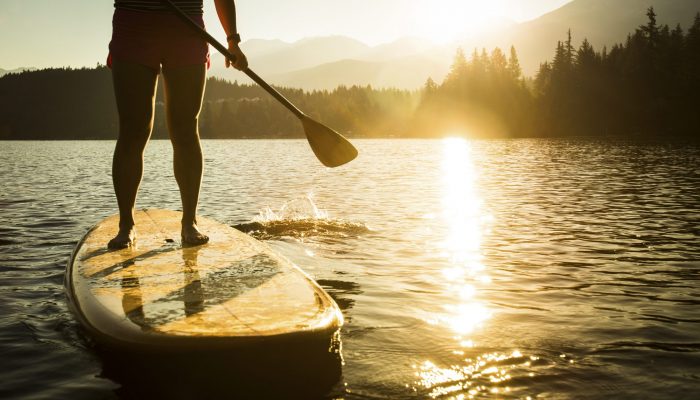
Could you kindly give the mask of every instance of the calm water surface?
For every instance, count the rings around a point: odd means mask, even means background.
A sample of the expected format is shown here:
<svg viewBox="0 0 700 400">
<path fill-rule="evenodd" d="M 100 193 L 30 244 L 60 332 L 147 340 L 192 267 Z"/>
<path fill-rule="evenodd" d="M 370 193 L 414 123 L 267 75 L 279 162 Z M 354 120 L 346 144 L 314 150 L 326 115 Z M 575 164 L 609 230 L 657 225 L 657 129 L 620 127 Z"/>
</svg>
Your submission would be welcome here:
<svg viewBox="0 0 700 400">
<path fill-rule="evenodd" d="M 343 330 L 344 376 L 327 398 L 362 399 L 446 398 L 643 398 L 700 399 L 700 147 L 693 146 L 533 140 L 473 141 L 456 140 L 430 141 L 382 140 L 356 141 L 361 157 L 347 167 L 331 170 L 321 168 L 304 141 L 205 141 L 206 170 L 200 213 L 249 231 L 306 270 L 338 301 L 347 320 Z M 0 398 L 117 398 L 119 385 L 101 377 L 101 362 L 88 350 L 66 305 L 62 276 L 72 248 L 91 225 L 116 211 L 109 174 L 113 142 L 0 142 Z M 137 206 L 179 209 L 179 196 L 171 170 L 170 143 L 158 141 L 149 144 L 145 176 Z M 254 394 L 238 394 L 242 398 L 255 398 Z"/>
</svg>

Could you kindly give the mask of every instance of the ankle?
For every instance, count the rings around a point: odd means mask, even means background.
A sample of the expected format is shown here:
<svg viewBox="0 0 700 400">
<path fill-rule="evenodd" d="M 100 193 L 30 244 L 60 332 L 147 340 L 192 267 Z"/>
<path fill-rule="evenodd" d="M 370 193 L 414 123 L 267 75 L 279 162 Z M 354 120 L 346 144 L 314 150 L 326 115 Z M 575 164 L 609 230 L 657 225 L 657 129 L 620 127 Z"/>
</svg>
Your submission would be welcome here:
<svg viewBox="0 0 700 400">
<path fill-rule="evenodd" d="M 119 230 L 122 231 L 126 231 L 133 230 L 135 225 L 133 222 L 127 223 L 129 222 L 125 223 L 120 222 L 119 225 Z"/>
<path fill-rule="evenodd" d="M 193 227 L 197 225 L 196 219 L 182 219 L 181 222 L 182 227 Z"/>
</svg>

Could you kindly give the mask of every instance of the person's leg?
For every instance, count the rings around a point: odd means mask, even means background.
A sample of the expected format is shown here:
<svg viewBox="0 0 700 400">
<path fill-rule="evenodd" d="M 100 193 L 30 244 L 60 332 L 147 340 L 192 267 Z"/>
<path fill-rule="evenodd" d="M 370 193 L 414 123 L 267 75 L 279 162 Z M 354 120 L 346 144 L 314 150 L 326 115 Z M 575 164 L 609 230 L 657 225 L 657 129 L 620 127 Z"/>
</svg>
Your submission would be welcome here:
<svg viewBox="0 0 700 400">
<path fill-rule="evenodd" d="M 135 239 L 134 218 L 133 213 L 135 202 L 143 171 L 143 153 L 152 130 L 157 72 L 151 68 L 139 64 L 115 61 L 112 64 L 112 70 L 114 90 L 119 117 L 119 134 L 113 158 L 112 175 L 114 187 L 119 209 L 120 221 L 118 234 L 109 242 L 108 247 L 114 249 L 125 248 L 133 244 Z"/>
<path fill-rule="evenodd" d="M 174 172 L 180 191 L 183 209 L 182 226 L 182 236 L 183 244 L 196 245 L 208 242 L 209 238 L 198 230 L 196 219 L 196 215 L 198 200 L 202 178 L 203 166 L 202 153 L 198 129 L 198 118 L 203 98 L 206 74 L 205 64 L 188 66 L 163 68 L 163 73 L 166 102 L 167 119 L 170 137 L 174 152 Z"/>
</svg>

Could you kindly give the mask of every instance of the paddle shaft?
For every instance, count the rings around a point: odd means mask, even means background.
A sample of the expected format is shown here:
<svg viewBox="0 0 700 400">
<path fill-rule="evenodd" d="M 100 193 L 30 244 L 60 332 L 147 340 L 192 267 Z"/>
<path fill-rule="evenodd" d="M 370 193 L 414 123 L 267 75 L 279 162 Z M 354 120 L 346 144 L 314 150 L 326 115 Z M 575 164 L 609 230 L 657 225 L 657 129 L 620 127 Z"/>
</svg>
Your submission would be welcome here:
<svg viewBox="0 0 700 400">
<path fill-rule="evenodd" d="M 189 25 L 204 39 L 232 62 L 237 58 L 225 47 L 180 9 L 170 0 L 161 0 L 165 3 L 185 22 Z M 249 68 L 242 71 L 255 82 L 264 89 L 277 100 L 300 119 L 304 118 L 305 114 L 300 110 L 280 93 Z"/>
</svg>

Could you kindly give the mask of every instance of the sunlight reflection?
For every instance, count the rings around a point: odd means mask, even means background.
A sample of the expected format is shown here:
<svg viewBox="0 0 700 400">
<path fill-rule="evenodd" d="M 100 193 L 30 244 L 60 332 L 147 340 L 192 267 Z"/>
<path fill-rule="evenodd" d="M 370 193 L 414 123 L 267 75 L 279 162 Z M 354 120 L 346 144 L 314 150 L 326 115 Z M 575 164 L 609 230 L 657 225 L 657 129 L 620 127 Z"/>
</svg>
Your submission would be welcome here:
<svg viewBox="0 0 700 400">
<path fill-rule="evenodd" d="M 490 217 L 483 209 L 483 203 L 478 188 L 478 176 L 470 144 L 466 139 L 452 138 L 443 140 L 442 184 L 443 190 L 440 216 L 446 230 L 438 252 L 445 260 L 447 265 L 441 270 L 446 300 L 443 304 L 441 312 L 432 313 L 425 321 L 429 324 L 442 326 L 455 334 L 455 347 L 450 354 L 463 358 L 456 364 L 442 367 L 426 361 L 414 367 L 417 380 L 413 389 L 417 392 L 426 390 L 431 398 L 446 397 L 458 399 L 468 399 L 490 394 L 507 394 L 512 389 L 506 385 L 511 379 L 511 371 L 531 361 L 516 350 L 511 353 L 487 353 L 474 358 L 464 358 L 468 353 L 472 353 L 477 345 L 470 336 L 486 321 L 491 318 L 492 312 L 480 297 L 480 289 L 492 283 L 483 262 L 482 243 L 485 230 L 491 221 Z"/>
<path fill-rule="evenodd" d="M 450 305 L 444 306 L 452 316 L 446 317 L 446 321 L 454 332 L 463 335 L 472 333 L 481 323 L 490 318 L 491 314 L 489 310 L 484 305 L 477 303 L 466 303 L 468 304 Z"/>
<path fill-rule="evenodd" d="M 441 368 L 428 361 L 414 367 L 416 375 L 419 379 L 418 384 L 420 388 L 430 389 L 428 395 L 432 398 L 451 396 L 451 398 L 472 398 L 489 393 L 507 393 L 512 390 L 507 384 L 512 379 L 511 371 L 529 364 L 529 359 L 523 356 L 520 351 L 516 350 L 508 354 L 496 353 L 483 354 L 475 359 L 467 359 L 465 366 L 453 366 L 449 368 Z"/>
<path fill-rule="evenodd" d="M 444 144 L 443 173 L 443 182 L 442 215 L 449 228 L 449 233 L 444 243 L 445 249 L 453 265 L 466 268 L 466 272 L 472 275 L 482 270 L 480 250 L 482 237 L 481 226 L 481 200 L 476 190 L 476 174 L 471 156 L 471 149 L 468 143 L 463 139 L 445 139 Z"/>
<path fill-rule="evenodd" d="M 485 268 L 482 262 L 481 245 L 485 218 L 482 209 L 482 202 L 477 189 L 477 175 L 472 157 L 471 145 L 465 140 L 457 138 L 444 139 L 443 150 L 442 178 L 443 182 L 442 217 L 448 229 L 442 248 L 444 255 L 448 260 L 450 266 L 442 271 L 447 282 L 451 297 L 457 300 L 459 304 L 448 304 L 444 306 L 447 313 L 440 320 L 448 325 L 454 332 L 463 335 L 473 332 L 479 325 L 490 317 L 490 312 L 487 307 L 476 300 L 477 289 L 476 284 L 489 284 L 491 279 L 485 274 Z"/>
<path fill-rule="evenodd" d="M 450 352 L 439 354 L 439 361 L 421 360 L 413 366 L 415 379 L 411 390 L 423 397 L 453 399 L 471 399 L 489 397 L 516 397 L 516 393 L 523 390 L 524 381 L 534 377 L 532 366 L 541 363 L 535 355 L 524 355 L 518 350 L 506 350 L 496 351 L 492 341 L 488 340 L 488 333 L 502 333 L 502 329 L 495 329 L 490 332 L 485 331 L 483 327 L 492 317 L 493 313 L 485 297 L 486 289 L 493 284 L 485 261 L 483 243 L 493 219 L 484 205 L 479 188 L 478 164 L 469 140 L 452 138 L 442 141 L 443 153 L 441 174 L 442 190 L 440 212 L 435 214 L 435 222 L 441 224 L 442 239 L 435 250 L 436 254 L 442 258 L 443 268 L 434 277 L 441 288 L 441 309 L 435 310 L 425 317 L 425 321 L 449 336 L 445 337 L 442 344 Z M 567 356 L 563 355 L 560 360 L 567 361 Z M 485 343 L 477 343 L 480 337 Z"/>
</svg>

